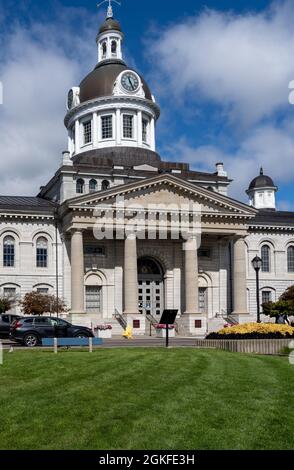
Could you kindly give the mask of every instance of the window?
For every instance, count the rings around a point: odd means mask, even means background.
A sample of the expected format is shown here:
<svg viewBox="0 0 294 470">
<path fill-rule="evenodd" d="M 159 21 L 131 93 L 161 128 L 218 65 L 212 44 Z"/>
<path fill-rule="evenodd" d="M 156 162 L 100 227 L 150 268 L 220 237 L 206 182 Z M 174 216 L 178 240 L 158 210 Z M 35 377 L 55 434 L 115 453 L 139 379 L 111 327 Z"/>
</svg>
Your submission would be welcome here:
<svg viewBox="0 0 294 470">
<path fill-rule="evenodd" d="M 102 44 L 102 58 L 105 59 L 107 54 L 107 43 L 105 40 Z"/>
<path fill-rule="evenodd" d="M 272 299 L 272 292 L 270 291 L 262 291 L 262 304 L 265 303 L 270 302 Z"/>
<path fill-rule="evenodd" d="M 42 288 L 37 288 L 37 292 L 40 294 L 47 295 L 49 292 L 49 288 L 41 287 Z"/>
<path fill-rule="evenodd" d="M 3 292 L 4 297 L 8 299 L 15 299 L 16 295 L 16 288 L 12 287 L 4 287 Z"/>
<path fill-rule="evenodd" d="M 48 253 L 48 243 L 46 238 L 42 237 L 41 237 L 37 239 L 36 250 L 36 264 L 38 268 L 45 268 L 47 267 Z"/>
<path fill-rule="evenodd" d="M 108 189 L 110 185 L 109 181 L 105 180 L 102 182 L 102 190 L 106 190 Z"/>
<path fill-rule="evenodd" d="M 263 245 L 261 249 L 262 269 L 261 267 L 262 272 L 270 272 L 270 247 L 267 245 Z"/>
<path fill-rule="evenodd" d="M 147 119 L 143 119 L 142 122 L 142 139 L 144 143 L 147 143 L 148 139 L 148 121 Z"/>
<path fill-rule="evenodd" d="M 88 144 L 92 142 L 92 121 L 90 120 L 83 123 L 84 143 L 84 145 Z"/>
<path fill-rule="evenodd" d="M 133 139 L 133 126 L 134 116 L 130 115 L 123 115 L 123 136 L 124 138 Z"/>
<path fill-rule="evenodd" d="M 112 115 L 108 115 L 106 116 L 102 116 L 101 119 L 101 125 L 102 135 L 102 139 L 112 139 L 113 137 L 113 132 Z"/>
<path fill-rule="evenodd" d="M 13 237 L 11 236 L 7 236 L 4 238 L 3 257 L 3 263 L 4 267 L 14 267 L 15 261 L 15 241 Z"/>
<path fill-rule="evenodd" d="M 81 194 L 85 193 L 84 192 L 84 180 L 82 179 L 78 179 L 76 183 L 76 193 Z"/>
<path fill-rule="evenodd" d="M 48 325 L 46 326 L 50 325 L 51 327 L 51 323 L 50 318 L 43 317 L 39 317 L 34 319 L 34 325 Z"/>
<path fill-rule="evenodd" d="M 294 273 L 294 246 L 289 246 L 287 252 L 287 256 L 288 272 L 293 273 Z"/>
<path fill-rule="evenodd" d="M 117 42 L 114 40 L 112 40 L 111 45 L 111 52 L 112 56 L 116 56 L 117 52 Z"/>
<path fill-rule="evenodd" d="M 202 248 L 198 250 L 198 255 L 199 257 L 210 258 L 211 256 L 211 250 L 206 248 Z"/>
<path fill-rule="evenodd" d="M 97 191 L 97 181 L 95 179 L 91 179 L 89 183 L 89 189 L 90 193 Z"/>
<path fill-rule="evenodd" d="M 204 288 L 200 287 L 199 290 L 199 310 L 202 314 L 203 313 L 207 312 L 207 288 Z"/>
<path fill-rule="evenodd" d="M 101 310 L 101 294 L 102 288 L 99 286 L 86 286 L 86 310 L 88 313 L 91 312 L 100 312 Z"/>
<path fill-rule="evenodd" d="M 104 256 L 105 254 L 105 248 L 100 246 L 86 246 L 88 245 L 84 246 L 84 254 L 90 256 Z"/>
</svg>

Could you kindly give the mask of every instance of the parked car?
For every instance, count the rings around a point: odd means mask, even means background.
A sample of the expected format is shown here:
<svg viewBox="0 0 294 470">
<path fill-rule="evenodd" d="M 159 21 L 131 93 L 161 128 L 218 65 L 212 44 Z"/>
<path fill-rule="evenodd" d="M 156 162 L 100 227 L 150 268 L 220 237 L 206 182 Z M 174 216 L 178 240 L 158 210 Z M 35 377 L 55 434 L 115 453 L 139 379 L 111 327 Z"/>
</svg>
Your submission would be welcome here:
<svg viewBox="0 0 294 470">
<path fill-rule="evenodd" d="M 9 337 L 10 329 L 11 324 L 21 316 L 10 314 L 0 314 L 0 338 L 5 338 Z"/>
<path fill-rule="evenodd" d="M 41 342 L 42 338 L 67 337 L 95 337 L 91 329 L 86 327 L 73 325 L 66 321 L 58 318 L 45 316 L 37 316 L 35 317 L 22 317 L 13 322 L 10 328 L 10 338 L 28 347 L 34 347 L 42 343 Z"/>
</svg>

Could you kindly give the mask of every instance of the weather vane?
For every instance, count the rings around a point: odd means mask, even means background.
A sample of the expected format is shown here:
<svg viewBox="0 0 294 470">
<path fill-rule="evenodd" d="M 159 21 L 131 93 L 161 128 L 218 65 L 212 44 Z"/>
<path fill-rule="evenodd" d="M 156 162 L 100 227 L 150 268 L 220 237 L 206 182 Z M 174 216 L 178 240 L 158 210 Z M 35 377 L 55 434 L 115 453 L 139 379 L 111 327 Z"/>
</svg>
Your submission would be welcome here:
<svg viewBox="0 0 294 470">
<path fill-rule="evenodd" d="M 120 6 L 121 6 L 121 2 L 117 0 L 104 0 L 98 4 L 97 7 L 98 8 L 105 3 L 108 3 L 107 16 L 108 18 L 112 18 L 113 16 L 113 11 L 112 2 L 114 2 Z"/>
</svg>

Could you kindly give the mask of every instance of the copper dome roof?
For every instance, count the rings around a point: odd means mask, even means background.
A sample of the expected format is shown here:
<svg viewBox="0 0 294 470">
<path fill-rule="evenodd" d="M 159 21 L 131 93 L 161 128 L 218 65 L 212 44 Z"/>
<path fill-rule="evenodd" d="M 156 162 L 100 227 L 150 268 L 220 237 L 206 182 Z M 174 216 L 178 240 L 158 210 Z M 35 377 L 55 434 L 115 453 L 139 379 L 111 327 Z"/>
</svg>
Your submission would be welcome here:
<svg viewBox="0 0 294 470">
<path fill-rule="evenodd" d="M 115 82 L 120 73 L 126 70 L 130 70 L 124 62 L 120 60 L 105 60 L 97 65 L 94 70 L 84 78 L 80 85 L 80 102 L 82 103 L 90 100 L 113 95 L 113 90 Z M 143 77 L 140 76 L 145 94 L 145 98 L 152 101 L 152 96 L 149 88 Z"/>
<path fill-rule="evenodd" d="M 261 167 L 260 174 L 260 175 L 252 180 L 249 186 L 249 190 L 251 190 L 261 188 L 276 188 L 276 187 L 271 177 L 264 175 L 263 170 Z"/>
<path fill-rule="evenodd" d="M 99 30 L 99 34 L 101 34 L 105 32 L 114 30 L 115 31 L 121 31 L 121 28 L 119 22 L 112 17 L 108 17 L 101 26 Z"/>
</svg>

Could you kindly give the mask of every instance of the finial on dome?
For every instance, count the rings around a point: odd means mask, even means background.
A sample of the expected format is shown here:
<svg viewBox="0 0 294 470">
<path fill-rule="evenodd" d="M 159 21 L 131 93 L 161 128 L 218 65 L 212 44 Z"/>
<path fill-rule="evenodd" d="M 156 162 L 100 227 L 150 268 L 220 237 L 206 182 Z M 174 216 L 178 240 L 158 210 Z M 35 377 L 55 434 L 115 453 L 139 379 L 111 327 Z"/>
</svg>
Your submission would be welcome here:
<svg viewBox="0 0 294 470">
<path fill-rule="evenodd" d="M 108 18 L 113 18 L 113 11 L 112 2 L 114 2 L 121 6 L 121 2 L 117 0 L 104 0 L 98 4 L 97 7 L 98 8 L 103 4 L 108 2 L 107 17 Z"/>
<path fill-rule="evenodd" d="M 260 176 L 263 176 L 264 173 L 263 168 L 262 166 L 260 169 Z"/>
</svg>

